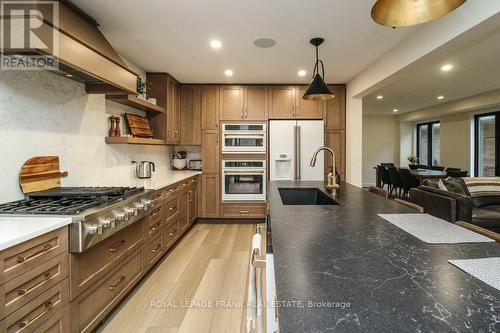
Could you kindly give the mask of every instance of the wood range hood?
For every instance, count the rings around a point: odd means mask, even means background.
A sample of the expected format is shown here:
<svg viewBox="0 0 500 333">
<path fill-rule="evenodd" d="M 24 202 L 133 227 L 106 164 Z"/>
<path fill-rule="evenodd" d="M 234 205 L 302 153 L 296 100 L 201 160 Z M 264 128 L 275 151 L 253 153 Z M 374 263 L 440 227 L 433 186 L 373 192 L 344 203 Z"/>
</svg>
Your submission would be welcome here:
<svg viewBox="0 0 500 333">
<path fill-rule="evenodd" d="M 26 15 L 7 15 L 3 12 L 1 19 L 6 26 L 21 25 L 28 26 L 31 19 L 31 26 L 37 26 L 33 31 L 40 40 L 26 48 L 16 48 L 12 47 L 10 34 L 5 34 L 4 46 L 2 53 L 6 55 L 46 55 L 55 57 L 58 62 L 58 70 L 49 70 L 86 84 L 86 93 L 119 94 L 136 94 L 137 74 L 130 70 L 100 31 L 96 21 L 70 2 L 66 0 L 58 0 L 58 17 L 54 20 L 52 13 L 53 9 L 48 6 L 39 5 L 36 9 L 40 11 L 25 11 Z M 59 47 L 53 47 L 52 39 L 57 39 Z"/>
</svg>

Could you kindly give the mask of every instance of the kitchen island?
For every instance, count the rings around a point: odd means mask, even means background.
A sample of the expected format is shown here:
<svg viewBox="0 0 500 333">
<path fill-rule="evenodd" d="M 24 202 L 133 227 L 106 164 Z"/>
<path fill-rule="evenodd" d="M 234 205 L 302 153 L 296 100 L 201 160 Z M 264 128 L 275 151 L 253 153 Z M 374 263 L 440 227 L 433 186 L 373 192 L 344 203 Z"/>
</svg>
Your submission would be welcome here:
<svg viewBox="0 0 500 333">
<path fill-rule="evenodd" d="M 450 259 L 500 257 L 500 245 L 496 243 L 482 243 L 431 245 L 423 242 L 379 217 L 379 213 L 415 213 L 410 208 L 342 182 L 340 191 L 336 200 L 340 205 L 307 206 L 299 205 L 283 205 L 277 188 L 284 187 L 299 187 L 324 189 L 323 182 L 271 181 L 268 192 L 276 284 L 280 332 L 352 332 L 474 331 L 491 332 L 500 330 L 500 291 L 474 278 L 448 263 Z"/>
</svg>

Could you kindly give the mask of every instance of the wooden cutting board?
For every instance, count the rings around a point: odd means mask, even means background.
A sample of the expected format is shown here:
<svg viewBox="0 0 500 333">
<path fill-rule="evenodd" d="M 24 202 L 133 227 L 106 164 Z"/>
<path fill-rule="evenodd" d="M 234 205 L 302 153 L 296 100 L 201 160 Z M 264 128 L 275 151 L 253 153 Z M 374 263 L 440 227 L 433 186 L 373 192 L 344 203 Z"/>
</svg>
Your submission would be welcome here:
<svg viewBox="0 0 500 333">
<path fill-rule="evenodd" d="M 134 136 L 139 137 L 152 138 L 153 136 L 149 120 L 147 117 L 140 116 L 126 113 L 125 116 L 129 129 L 130 134 Z"/>
<path fill-rule="evenodd" d="M 28 193 L 60 187 L 60 179 L 67 176 L 69 172 L 60 172 L 59 157 L 57 156 L 37 156 L 39 157 L 34 157 L 26 161 L 21 168 L 19 179 L 20 185 L 23 193 Z"/>
</svg>

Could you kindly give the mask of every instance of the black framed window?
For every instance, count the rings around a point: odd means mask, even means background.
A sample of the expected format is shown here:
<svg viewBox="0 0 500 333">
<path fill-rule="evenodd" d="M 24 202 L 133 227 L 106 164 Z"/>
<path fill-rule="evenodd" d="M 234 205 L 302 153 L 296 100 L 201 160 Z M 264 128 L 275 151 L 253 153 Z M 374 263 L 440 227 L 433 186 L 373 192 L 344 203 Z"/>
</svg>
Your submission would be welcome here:
<svg viewBox="0 0 500 333">
<path fill-rule="evenodd" d="M 432 122 L 420 124 L 417 125 L 417 155 L 420 160 L 420 164 L 427 165 L 439 165 L 440 161 L 440 125 L 439 121 L 435 121 L 437 122 Z"/>
<path fill-rule="evenodd" d="M 474 161 L 475 177 L 485 177 L 500 176 L 500 144 L 498 141 L 500 133 L 500 112 L 493 112 L 495 113 L 490 113 L 475 115 L 474 124 Z"/>
</svg>

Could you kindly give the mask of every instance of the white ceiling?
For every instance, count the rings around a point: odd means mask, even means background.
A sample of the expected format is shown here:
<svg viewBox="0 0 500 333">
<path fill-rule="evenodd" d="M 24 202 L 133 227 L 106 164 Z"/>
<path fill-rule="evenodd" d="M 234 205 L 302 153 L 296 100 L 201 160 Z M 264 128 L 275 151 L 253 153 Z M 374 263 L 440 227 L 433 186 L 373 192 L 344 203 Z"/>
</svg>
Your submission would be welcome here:
<svg viewBox="0 0 500 333">
<path fill-rule="evenodd" d="M 168 72 L 184 83 L 308 83 L 314 60 L 314 49 L 309 43 L 309 39 L 316 36 L 324 37 L 326 41 L 320 49 L 320 55 L 324 60 L 326 68 L 326 80 L 330 83 L 345 83 L 412 32 L 415 28 L 392 29 L 380 26 L 372 21 L 370 11 L 375 0 L 217 0 L 180 0 L 176 1 L 154 0 L 145 1 L 129 0 L 74 0 L 73 2 L 97 20 L 101 26 L 101 30 L 117 51 L 147 71 Z M 272 49 L 261 49 L 254 47 L 253 40 L 264 37 L 275 39 L 278 43 Z M 210 48 L 209 41 L 215 37 L 224 43 L 221 50 L 215 51 Z M 228 68 L 234 69 L 234 76 L 230 78 L 225 77 L 223 71 Z M 298 69 L 307 69 L 308 75 L 303 78 L 297 76 Z"/>
<path fill-rule="evenodd" d="M 489 91 L 500 89 L 500 14 L 497 14 L 474 28 L 439 48 L 387 79 L 387 84 L 363 98 L 363 113 L 371 115 L 396 115 L 460 99 Z M 440 68 L 443 64 L 453 64 L 453 69 L 448 72 L 442 72 Z M 446 97 L 441 100 L 436 99 L 440 94 Z M 383 100 L 377 100 L 377 95 L 383 95 Z M 399 109 L 397 113 L 392 112 L 394 108 Z"/>
</svg>

